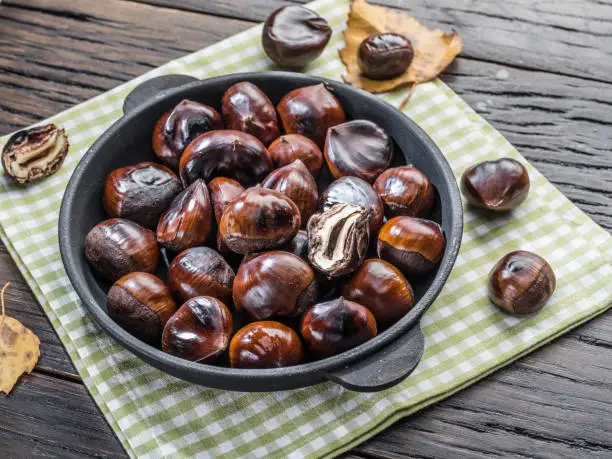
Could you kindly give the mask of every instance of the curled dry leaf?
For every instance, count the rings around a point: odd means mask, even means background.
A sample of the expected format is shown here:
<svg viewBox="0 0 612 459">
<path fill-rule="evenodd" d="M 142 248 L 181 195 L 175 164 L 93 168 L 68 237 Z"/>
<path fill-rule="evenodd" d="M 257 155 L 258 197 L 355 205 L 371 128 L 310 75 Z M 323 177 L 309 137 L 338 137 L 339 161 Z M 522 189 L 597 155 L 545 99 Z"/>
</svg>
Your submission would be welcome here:
<svg viewBox="0 0 612 459">
<path fill-rule="evenodd" d="M 23 326 L 20 322 L 15 319 L 5 315 L 4 292 L 11 283 L 7 283 L 3 288 L 0 294 L 2 313 L 0 317 L 0 392 L 7 394 L 11 391 L 20 376 L 24 373 L 30 373 L 35 366 L 40 355 L 39 347 L 40 343 L 39 338 L 30 330 Z"/>
<path fill-rule="evenodd" d="M 358 87 L 374 93 L 386 92 L 407 84 L 413 84 L 411 91 L 420 83 L 432 80 L 449 65 L 462 48 L 462 40 L 457 32 L 445 33 L 437 29 L 433 30 L 424 26 L 405 12 L 393 10 L 385 7 L 369 5 L 365 0 L 353 0 L 348 18 L 348 28 L 344 31 L 345 47 L 340 50 L 340 56 L 347 69 L 343 77 L 344 81 Z M 414 49 L 414 57 L 407 71 L 400 76 L 387 80 L 372 80 L 362 75 L 357 61 L 358 49 L 362 41 L 369 36 L 382 33 L 396 33 L 406 36 L 411 42 Z"/>
</svg>

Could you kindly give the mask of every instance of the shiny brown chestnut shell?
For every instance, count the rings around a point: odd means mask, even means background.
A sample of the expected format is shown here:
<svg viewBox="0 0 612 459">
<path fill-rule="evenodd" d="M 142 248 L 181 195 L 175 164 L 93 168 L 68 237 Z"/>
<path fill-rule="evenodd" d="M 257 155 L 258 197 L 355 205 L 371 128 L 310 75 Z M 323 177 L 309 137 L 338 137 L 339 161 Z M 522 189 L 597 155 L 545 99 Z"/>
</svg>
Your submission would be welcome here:
<svg viewBox="0 0 612 459">
<path fill-rule="evenodd" d="M 461 190 L 468 203 L 474 206 L 495 212 L 503 212 L 515 209 L 527 198 L 530 187 L 530 179 L 526 168 L 519 162 L 510 158 L 503 158 L 493 161 L 486 161 L 475 165 L 467 169 L 463 174 L 461 180 Z"/>
<path fill-rule="evenodd" d="M 297 160 L 288 165 L 273 171 L 263 180 L 262 185 L 265 188 L 274 190 L 288 197 L 299 208 L 302 225 L 305 225 L 310 217 L 317 208 L 319 196 L 317 184 L 312 175 L 301 160 Z"/>
<path fill-rule="evenodd" d="M 173 294 L 183 302 L 191 298 L 199 296 L 210 296 L 219 299 L 225 303 L 230 304 L 233 284 L 235 275 L 233 270 L 222 256 L 213 249 L 206 247 L 193 247 L 182 252 L 174 258 L 168 269 L 168 284 Z"/>
<path fill-rule="evenodd" d="M 299 134 L 286 134 L 277 139 L 269 145 L 268 150 L 275 167 L 279 168 L 292 163 L 296 160 L 301 160 L 315 178 L 318 175 L 323 163 L 323 155 L 317 144 L 310 139 Z"/>
<path fill-rule="evenodd" d="M 297 365 L 303 362 L 303 346 L 296 332 L 284 324 L 273 321 L 260 321 L 251 323 L 240 329 L 232 338 L 229 348 L 229 360 L 232 368 L 256 369 L 261 368 L 277 368 Z"/>
<path fill-rule="evenodd" d="M 280 248 L 281 250 L 292 253 L 307 262 L 308 262 L 308 233 L 304 230 L 299 230 L 294 238 Z"/>
<path fill-rule="evenodd" d="M 177 309 L 177 306 L 168 287 L 159 278 L 152 274 L 143 272 L 135 272 L 126 275 L 117 280 L 109 290 L 107 300 L 107 309 L 110 317 L 123 328 L 138 338 L 150 344 L 159 345 L 164 326 Z"/>
<path fill-rule="evenodd" d="M 246 81 L 237 83 L 230 87 L 224 94 L 222 100 L 222 111 L 226 126 L 229 129 L 241 131 L 251 134 L 260 140 L 264 145 L 268 145 L 279 136 L 279 130 L 276 111 L 274 106 L 266 94 L 261 91 L 257 86 L 252 83 Z"/>
<path fill-rule="evenodd" d="M 281 119 L 286 134 L 300 134 L 314 141 L 321 150 L 324 146 L 328 129 L 346 121 L 345 113 L 339 101 L 323 83 L 312 86 L 304 87 L 293 90 L 286 94 L 277 106 L 277 110 Z"/>
<path fill-rule="evenodd" d="M 152 273 L 156 270 L 159 260 L 159 251 L 155 236 L 153 232 L 131 221 L 123 219 L 109 219 L 99 223 L 90 230 L 86 236 L 84 246 L 85 257 L 94 272 L 109 281 L 114 282 L 123 276 L 138 271 Z"/>
<path fill-rule="evenodd" d="M 277 316 L 285 316 L 294 317 L 298 316 L 315 303 L 318 293 L 317 286 L 312 269 L 306 262 L 294 254 L 282 251 L 270 251 L 248 259 L 241 264 L 236 275 L 233 287 L 233 295 L 234 305 L 238 311 L 245 311 L 253 320 L 262 320 Z"/>
<path fill-rule="evenodd" d="M 212 363 L 228 348 L 233 330 L 233 320 L 230 312 L 224 303 L 215 298 L 204 296 L 200 296 L 191 299 L 184 303 L 165 325 L 162 336 L 162 351 L 191 361 L 203 363 Z"/>
<path fill-rule="evenodd" d="M 175 197 L 170 206 L 160 217 L 157 228 L 157 239 L 158 243 L 168 249 L 179 252 L 192 247 L 203 245 L 209 237 L 212 227 L 212 208 L 207 187 L 203 181 L 198 179 Z"/>
<path fill-rule="evenodd" d="M 529 314 L 539 311 L 551 297 L 556 287 L 556 277 L 550 265 L 541 257 L 531 252 L 519 250 L 509 253 L 500 259 L 492 269 L 489 274 L 488 291 L 491 301 L 500 308 L 512 314 Z"/>
<path fill-rule="evenodd" d="M 377 248 L 379 257 L 389 262 L 405 273 L 419 275 L 431 271 L 440 260 L 444 252 L 445 242 L 440 225 L 433 221 L 405 216 L 399 216 L 387 221 L 379 231 Z"/>
<path fill-rule="evenodd" d="M 152 143 L 153 149 L 159 160 L 172 169 L 178 169 L 180 158 L 184 150 L 196 137 L 209 131 L 223 129 L 223 124 L 220 114 L 210 106 L 189 100 L 183 100 L 172 109 L 160 117 L 153 130 Z"/>
<path fill-rule="evenodd" d="M 262 43 L 265 53 L 279 66 L 292 69 L 299 69 L 307 65 L 320 55 L 330 39 L 332 31 L 326 20 L 310 9 L 298 5 L 282 7 L 273 12 L 266 20 L 262 31 Z"/>
<path fill-rule="evenodd" d="M 246 189 L 236 181 L 225 177 L 217 177 L 211 181 L 208 185 L 210 192 L 210 197 L 213 207 L 215 217 L 217 224 L 219 223 L 222 215 L 226 207 L 240 196 Z"/>
<path fill-rule="evenodd" d="M 291 200 L 282 194 L 275 191 L 258 187 L 248 189 L 237 199 L 226 207 L 219 224 L 219 231 L 224 242 L 232 251 L 242 254 L 249 252 L 266 250 L 281 246 L 293 238 L 301 226 L 300 211 Z"/>
<path fill-rule="evenodd" d="M 414 54 L 413 46 L 408 38 L 402 35 L 394 33 L 383 33 L 370 36 L 363 40 L 358 49 L 358 64 L 363 75 L 371 79 L 380 80 L 384 80 L 394 78 L 404 73 L 408 68 L 413 60 Z"/>
<path fill-rule="evenodd" d="M 393 155 L 393 143 L 386 131 L 376 124 L 367 120 L 353 120 L 332 127 L 328 130 L 325 143 L 324 154 L 327 165 L 333 177 L 338 178 L 345 176 L 356 176 L 370 183 L 390 165 Z"/>
<path fill-rule="evenodd" d="M 414 305 L 415 299 L 412 287 L 401 272 L 396 267 L 381 259 L 368 259 L 344 286 L 341 292 L 344 298 L 367 307 L 374 316 L 378 324 L 389 324 L 403 317 Z"/>
<path fill-rule="evenodd" d="M 142 162 L 137 164 L 116 169 L 111 172 L 107 177 L 104 188 L 103 203 L 105 211 L 110 217 L 125 218 L 151 229 L 155 229 L 160 216 L 168 207 L 182 189 L 181 183 L 177 176 L 167 167 L 150 162 Z"/>
<path fill-rule="evenodd" d="M 300 331 L 308 350 L 319 358 L 323 358 L 338 354 L 355 347 L 377 336 L 377 325 L 373 314 L 365 307 L 359 304 L 341 297 L 333 300 L 316 304 L 304 314 L 301 320 Z"/>
<path fill-rule="evenodd" d="M 246 187 L 256 184 L 264 178 L 270 171 L 272 167 L 272 162 L 264 145 L 256 137 L 244 132 L 233 130 L 210 131 L 198 137 L 188 145 L 181 157 L 179 167 L 181 179 L 186 186 L 201 177 L 207 183 L 217 176 L 225 177 L 234 179 Z"/>
<path fill-rule="evenodd" d="M 392 218 L 396 216 L 427 217 L 430 213 L 433 207 L 435 200 L 435 191 L 434 187 L 427 177 L 418 169 L 411 165 L 406 165 L 385 170 L 376 180 L 373 186 L 375 190 L 382 199 L 387 217 Z"/>
</svg>

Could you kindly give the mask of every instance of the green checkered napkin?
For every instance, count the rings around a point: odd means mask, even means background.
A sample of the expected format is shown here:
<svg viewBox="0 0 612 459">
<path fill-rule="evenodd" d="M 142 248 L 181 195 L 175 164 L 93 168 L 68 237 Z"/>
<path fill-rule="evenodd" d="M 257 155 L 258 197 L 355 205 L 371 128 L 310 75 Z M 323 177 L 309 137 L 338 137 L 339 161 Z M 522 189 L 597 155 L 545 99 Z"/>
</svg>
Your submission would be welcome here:
<svg viewBox="0 0 612 459">
<path fill-rule="evenodd" d="M 532 167 L 528 166 L 532 187 L 528 200 L 511 215 L 485 219 L 466 210 L 462 247 L 454 269 L 439 298 L 421 320 L 427 344 L 423 360 L 410 378 L 387 391 L 370 394 L 352 393 L 333 383 L 292 391 L 258 394 L 229 392 L 196 386 L 167 375 L 140 361 L 101 331 L 90 319 L 68 281 L 59 255 L 57 225 L 60 203 L 70 175 L 86 150 L 121 114 L 122 101 L 131 88 L 149 77 L 178 72 L 201 78 L 236 72 L 261 71 L 272 67 L 261 51 L 259 26 L 205 49 L 166 65 L 50 119 L 65 128 L 71 140 L 71 151 L 59 172 L 44 181 L 24 187 L 15 185 L 5 176 L 0 177 L 0 235 L 38 299 L 98 405 L 129 454 L 134 457 L 243 456 L 290 457 L 333 456 L 354 446 L 398 420 L 464 387 L 609 308 L 612 297 L 612 237 L 581 212 Z M 442 82 L 437 81 L 419 86 L 405 112 L 425 129 L 444 153 L 458 177 L 467 166 L 479 161 L 507 156 L 526 162 L 513 147 Z M 520 318 L 507 315 L 491 305 L 486 296 L 486 276 L 493 263 L 505 253 L 518 248 L 535 251 L 550 262 L 558 278 L 558 288 L 548 305 L 536 316 Z M 343 68 L 338 56 L 349 0 L 322 0 L 309 5 L 328 19 L 335 32 L 324 54 L 307 69 L 310 74 L 339 80 Z M 401 90 L 382 97 L 397 107 L 407 91 Z"/>
</svg>

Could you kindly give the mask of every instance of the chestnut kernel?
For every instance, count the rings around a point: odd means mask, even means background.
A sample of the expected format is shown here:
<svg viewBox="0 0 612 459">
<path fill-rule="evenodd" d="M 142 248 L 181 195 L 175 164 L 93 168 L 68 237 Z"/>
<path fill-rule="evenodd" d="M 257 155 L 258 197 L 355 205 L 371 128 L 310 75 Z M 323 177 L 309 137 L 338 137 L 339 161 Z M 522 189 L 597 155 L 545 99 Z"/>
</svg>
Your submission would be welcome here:
<svg viewBox="0 0 612 459">
<path fill-rule="evenodd" d="M 381 259 L 368 259 L 347 283 L 343 286 L 342 293 L 345 299 L 358 303 L 368 308 L 374 316 L 378 324 L 389 324 L 403 317 L 414 305 L 414 293 L 411 285 L 396 267 Z"/>
<path fill-rule="evenodd" d="M 527 314 L 539 311 L 551 297 L 556 287 L 556 277 L 550 265 L 541 257 L 531 252 L 519 250 L 509 253 L 500 259 L 489 273 L 488 292 L 491 301 L 500 308 L 512 314 Z"/>
<path fill-rule="evenodd" d="M 383 171 L 390 165 L 393 155 L 393 144 L 386 131 L 373 122 L 366 120 L 353 120 L 332 127 L 328 130 L 325 143 L 324 154 L 326 162 L 333 177 L 338 178 L 345 176 L 356 176 L 370 183 Z"/>
<path fill-rule="evenodd" d="M 308 138 L 298 134 L 288 134 L 280 137 L 270 144 L 268 150 L 275 167 L 279 168 L 292 163 L 296 160 L 301 160 L 315 178 L 318 175 L 323 163 L 323 155 L 317 144 Z"/>
<path fill-rule="evenodd" d="M 324 83 L 293 90 L 286 94 L 278 105 L 277 109 L 286 133 L 291 134 L 300 134 L 314 141 L 320 149 L 324 147 L 326 135 L 329 128 L 345 122 L 346 118 L 344 111 L 339 101 L 328 89 Z"/>
<path fill-rule="evenodd" d="M 442 257 L 445 246 L 445 241 L 439 224 L 432 221 L 405 216 L 400 216 L 393 218 L 384 224 L 379 233 L 377 247 L 379 257 L 394 265 L 406 274 L 424 274 L 432 270 Z"/>
<path fill-rule="evenodd" d="M 358 64 L 363 75 L 371 79 L 380 80 L 390 79 L 398 76 L 404 73 L 408 68 L 413 60 L 414 54 L 413 46 L 408 38 L 402 35 L 394 33 L 383 33 L 370 36 L 363 40 L 358 49 Z"/>
<path fill-rule="evenodd" d="M 276 316 L 285 316 L 294 317 L 300 315 L 316 301 L 318 293 L 317 286 L 312 269 L 304 260 L 291 253 L 280 251 L 270 251 L 247 259 L 240 265 L 233 286 L 233 298 L 235 307 L 239 311 L 244 311 L 255 320 L 261 320 Z"/>
<path fill-rule="evenodd" d="M 215 298 L 204 296 L 200 296 L 191 299 L 184 303 L 165 325 L 162 336 L 162 351 L 191 361 L 203 363 L 212 363 L 228 348 L 233 328 L 233 320 L 230 312 L 224 303 Z"/>
<path fill-rule="evenodd" d="M 475 165 L 467 169 L 461 177 L 461 190 L 468 203 L 474 206 L 495 212 L 501 212 L 513 210 L 517 207 L 527 198 L 530 187 L 530 179 L 526 168 L 519 162 L 510 158 L 503 158 L 493 161 L 486 161 Z"/>
<path fill-rule="evenodd" d="M 261 321 L 248 324 L 237 332 L 232 339 L 229 348 L 229 360 L 232 368 L 256 369 L 261 368 L 276 368 L 296 365 L 301 363 L 303 359 L 303 346 L 297 333 L 287 326 L 275 321 Z"/>
<path fill-rule="evenodd" d="M 159 160 L 172 169 L 178 169 L 180 158 L 184 150 L 196 137 L 209 131 L 223 129 L 223 124 L 220 114 L 210 106 L 189 100 L 183 100 L 172 109 L 160 117 L 153 130 L 152 143 L 153 149 Z"/>
<path fill-rule="evenodd" d="M 156 270 L 159 260 L 159 252 L 155 236 L 153 232 L 131 221 L 123 219 L 109 219 L 99 223 L 90 230 L 85 239 L 84 250 L 86 259 L 94 272 L 109 281 L 114 282 L 123 276 L 138 271 L 152 273 Z"/>
<path fill-rule="evenodd" d="M 168 288 L 159 278 L 152 274 L 143 272 L 135 272 L 126 275 L 117 280 L 109 290 L 107 300 L 107 307 L 110 317 L 123 328 L 138 338 L 150 344 L 159 344 L 165 324 L 176 311 L 177 307 Z"/>
<path fill-rule="evenodd" d="M 316 304 L 304 314 L 301 321 L 300 332 L 309 351 L 321 358 L 332 356 L 353 348 L 377 336 L 377 325 L 373 314 L 365 307 L 359 304 L 341 297 L 333 300 Z"/>
<path fill-rule="evenodd" d="M 169 206 L 173 200 L 182 189 L 181 182 L 171 170 L 164 166 L 149 162 L 142 162 L 137 164 L 116 169 L 108 175 L 105 183 L 103 199 L 104 208 L 109 217 L 125 218 L 151 229 L 155 229 L 160 216 Z"/>
<path fill-rule="evenodd" d="M 418 169 L 411 165 L 407 165 L 385 170 L 376 180 L 373 185 L 375 190 L 382 199 L 387 217 L 390 218 L 397 216 L 424 217 L 428 216 L 432 209 L 435 201 L 435 189 L 427 177 Z"/>
<path fill-rule="evenodd" d="M 177 255 L 171 263 L 168 269 L 168 282 L 170 289 L 175 296 L 184 302 L 194 297 L 201 296 L 210 296 L 219 299 L 228 305 L 231 300 L 232 287 L 235 275 L 232 269 L 222 256 L 213 249 L 206 247 L 195 247 L 186 250 Z"/>
<path fill-rule="evenodd" d="M 307 65 L 320 55 L 330 39 L 332 31 L 326 20 L 313 11 L 301 6 L 284 6 L 275 11 L 266 19 L 262 32 L 262 44 L 265 52 L 278 66 L 294 69 L 299 69 Z"/>
</svg>

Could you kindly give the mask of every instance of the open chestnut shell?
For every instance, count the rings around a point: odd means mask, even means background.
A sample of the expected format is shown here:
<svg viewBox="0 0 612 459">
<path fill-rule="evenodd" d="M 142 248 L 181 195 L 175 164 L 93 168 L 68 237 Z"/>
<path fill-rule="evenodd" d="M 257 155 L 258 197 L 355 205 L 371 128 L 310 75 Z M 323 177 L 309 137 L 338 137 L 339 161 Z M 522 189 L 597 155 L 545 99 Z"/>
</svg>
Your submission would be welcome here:
<svg viewBox="0 0 612 459">
<path fill-rule="evenodd" d="M 402 35 L 394 33 L 383 33 L 370 36 L 363 40 L 358 49 L 358 64 L 363 75 L 371 79 L 380 80 L 384 80 L 394 78 L 404 73 L 408 68 L 413 60 L 414 54 L 413 46 L 408 38 Z"/>
<path fill-rule="evenodd" d="M 224 303 L 215 298 L 204 296 L 200 296 L 191 299 L 181 306 L 175 314 L 169 319 L 164 328 L 162 336 L 162 351 L 191 361 L 203 363 L 212 363 L 228 348 L 233 328 L 233 320 L 230 312 Z"/>
<path fill-rule="evenodd" d="M 178 169 L 180 158 L 184 150 L 196 137 L 209 131 L 223 129 L 223 124 L 220 114 L 213 108 L 204 104 L 189 100 L 183 100 L 172 109 L 160 117 L 153 130 L 152 143 L 153 149 L 159 160 L 172 169 Z"/>
<path fill-rule="evenodd" d="M 411 165 L 406 165 L 385 170 L 376 180 L 373 186 L 375 190 L 382 199 L 387 217 L 390 218 L 397 216 L 424 217 L 428 216 L 432 209 L 435 201 L 435 191 L 434 187 L 426 176 L 418 169 Z"/>
<path fill-rule="evenodd" d="M 287 134 L 280 137 L 270 144 L 268 148 L 269 154 L 276 168 L 282 167 L 292 163 L 296 160 L 301 160 L 315 178 L 318 175 L 323 163 L 323 155 L 317 144 L 310 139 L 299 134 Z"/>
</svg>

